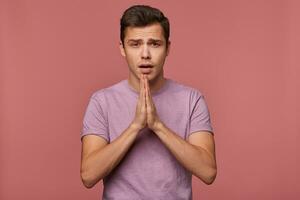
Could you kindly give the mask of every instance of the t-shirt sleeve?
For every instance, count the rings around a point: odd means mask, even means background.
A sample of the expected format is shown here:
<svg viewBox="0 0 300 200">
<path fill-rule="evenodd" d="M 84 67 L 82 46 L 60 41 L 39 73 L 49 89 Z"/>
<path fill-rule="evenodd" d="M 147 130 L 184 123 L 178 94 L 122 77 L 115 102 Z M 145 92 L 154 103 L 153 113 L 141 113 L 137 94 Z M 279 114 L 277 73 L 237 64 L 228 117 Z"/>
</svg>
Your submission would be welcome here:
<svg viewBox="0 0 300 200">
<path fill-rule="evenodd" d="M 100 99 L 95 97 L 95 95 L 93 95 L 90 99 L 84 115 L 83 121 L 83 125 L 80 136 L 80 137 L 82 141 L 83 136 L 91 134 L 96 135 L 97 135 L 104 138 L 105 140 L 109 142 L 108 124 L 107 121 L 105 114 L 103 111 L 103 105 L 101 105 L 101 101 Z"/>
<path fill-rule="evenodd" d="M 212 134 L 214 134 L 213 129 L 211 124 L 210 115 L 207 104 L 206 104 L 204 96 L 201 92 L 197 91 L 193 93 L 192 103 L 191 107 L 192 109 L 190 114 L 189 127 L 189 134 L 190 136 L 193 132 L 202 131 L 207 131 L 211 133 Z"/>
</svg>

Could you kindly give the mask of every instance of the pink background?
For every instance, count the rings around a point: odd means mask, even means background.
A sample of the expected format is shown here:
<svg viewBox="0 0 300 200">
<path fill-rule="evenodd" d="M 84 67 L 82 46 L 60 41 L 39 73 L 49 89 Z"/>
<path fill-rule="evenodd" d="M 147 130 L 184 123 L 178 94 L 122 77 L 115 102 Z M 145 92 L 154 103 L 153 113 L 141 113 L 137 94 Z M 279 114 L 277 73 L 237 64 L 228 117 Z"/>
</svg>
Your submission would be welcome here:
<svg viewBox="0 0 300 200">
<path fill-rule="evenodd" d="M 0 132 L 0 199 L 6 200 L 29 199 L 33 200 L 100 199 L 102 192 L 102 182 L 91 189 L 86 189 L 80 181 L 80 162 L 81 144 L 79 135 L 83 116 L 90 95 L 94 91 L 127 78 L 128 68 L 118 50 L 119 32 L 119 19 L 124 9 L 135 3 L 144 3 L 161 8 L 171 21 L 171 33 L 172 49 L 165 66 L 165 76 L 199 89 L 204 93 L 210 110 L 215 134 L 218 169 L 218 175 L 214 184 L 208 186 L 193 177 L 193 199 L 263 200 L 300 199 L 299 126 L 300 112 L 300 63 L 299 56 L 300 46 L 299 1 L 274 0 L 266 1 L 241 1 L 237 0 L 191 1 L 90 1 L 68 0 L 43 1 L 7 0 L 0 3 L 0 87 Z"/>
</svg>

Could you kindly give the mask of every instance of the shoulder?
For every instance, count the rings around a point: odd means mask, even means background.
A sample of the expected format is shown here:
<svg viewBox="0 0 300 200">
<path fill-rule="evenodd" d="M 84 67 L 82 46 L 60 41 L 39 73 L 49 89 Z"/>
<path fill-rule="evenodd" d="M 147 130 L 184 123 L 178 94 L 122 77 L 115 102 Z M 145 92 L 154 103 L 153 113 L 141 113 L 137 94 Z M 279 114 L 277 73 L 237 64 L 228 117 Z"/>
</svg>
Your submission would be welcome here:
<svg viewBox="0 0 300 200">
<path fill-rule="evenodd" d="M 170 87 L 173 92 L 182 94 L 193 99 L 196 98 L 198 98 L 204 95 L 202 93 L 198 87 L 196 86 L 192 86 L 188 84 L 180 82 L 170 79 L 169 78 L 170 86 L 172 87 Z"/>
<path fill-rule="evenodd" d="M 113 94 L 122 91 L 122 88 L 124 84 L 124 80 L 122 80 L 120 81 L 112 84 L 112 85 L 99 89 L 95 91 L 91 94 L 91 98 L 99 101 L 103 101 L 104 100 Z"/>
</svg>

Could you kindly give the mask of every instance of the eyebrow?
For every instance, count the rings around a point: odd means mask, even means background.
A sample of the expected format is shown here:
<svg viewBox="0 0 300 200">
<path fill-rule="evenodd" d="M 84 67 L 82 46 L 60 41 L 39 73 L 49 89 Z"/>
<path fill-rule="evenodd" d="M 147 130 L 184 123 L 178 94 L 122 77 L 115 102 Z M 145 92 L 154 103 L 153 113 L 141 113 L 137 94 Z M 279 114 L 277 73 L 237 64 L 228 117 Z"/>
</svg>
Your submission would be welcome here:
<svg viewBox="0 0 300 200">
<path fill-rule="evenodd" d="M 163 41 L 159 39 L 149 39 L 149 43 L 150 42 L 162 43 Z"/>
<path fill-rule="evenodd" d="M 128 39 L 127 42 L 137 42 L 141 41 L 141 39 Z"/>
<path fill-rule="evenodd" d="M 159 39 L 155 39 L 151 38 L 150 37 L 149 42 L 161 42 L 162 44 L 163 41 Z M 138 42 L 142 41 L 142 39 L 128 39 L 127 42 Z"/>
</svg>

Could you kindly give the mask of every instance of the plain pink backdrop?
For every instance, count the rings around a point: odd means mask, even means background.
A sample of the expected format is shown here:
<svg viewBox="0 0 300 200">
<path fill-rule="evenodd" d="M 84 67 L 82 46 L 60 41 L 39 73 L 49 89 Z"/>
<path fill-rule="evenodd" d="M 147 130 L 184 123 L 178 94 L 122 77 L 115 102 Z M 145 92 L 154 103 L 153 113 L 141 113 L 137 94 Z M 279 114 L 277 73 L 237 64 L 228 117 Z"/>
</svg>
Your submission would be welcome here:
<svg viewBox="0 0 300 200">
<path fill-rule="evenodd" d="M 228 200 L 279 200 L 284 199 L 295 200 L 300 198 L 299 122 L 300 118 L 300 65 L 299 54 L 300 48 L 299 1 L 272 0 L 266 1 L 219 0 L 207 1 L 108 1 L 58 0 L 52 1 L 26 0 L 4 0 L 0 5 L 0 128 L 0 199 L 7 200 L 28 199 L 32 200 L 101 199 L 102 183 L 97 184 L 93 189 L 86 189 L 80 181 L 80 162 L 81 144 L 79 135 L 82 125 L 83 115 L 92 92 L 127 78 L 128 68 L 118 50 L 119 34 L 119 20 L 124 9 L 133 4 L 141 3 L 159 7 L 170 20 L 172 48 L 165 66 L 165 76 L 199 89 L 204 93 L 210 110 L 215 133 L 218 173 L 215 183 L 208 186 L 193 177 L 193 199 Z"/>
</svg>

